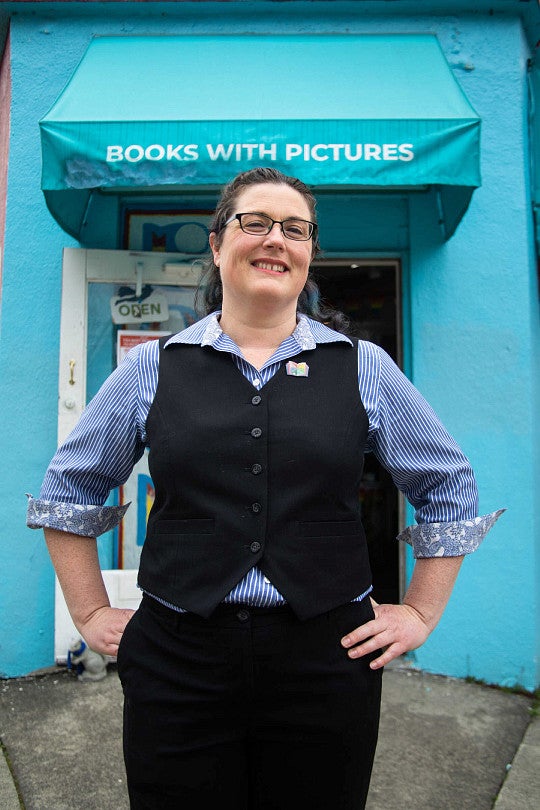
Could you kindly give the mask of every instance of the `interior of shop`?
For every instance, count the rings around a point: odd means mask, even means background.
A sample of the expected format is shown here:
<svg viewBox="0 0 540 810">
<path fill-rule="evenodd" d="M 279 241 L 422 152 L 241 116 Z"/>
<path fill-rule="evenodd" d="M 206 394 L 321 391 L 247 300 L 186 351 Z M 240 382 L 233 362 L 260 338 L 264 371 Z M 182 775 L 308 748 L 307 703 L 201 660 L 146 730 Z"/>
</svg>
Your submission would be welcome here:
<svg viewBox="0 0 540 810">
<path fill-rule="evenodd" d="M 351 334 L 361 339 L 370 340 L 383 348 L 401 366 L 400 270 L 399 263 L 394 260 L 363 260 L 349 261 L 327 261 L 314 266 L 314 274 L 321 291 L 323 301 L 345 313 L 350 320 Z M 367 538 L 374 583 L 374 598 L 380 602 L 394 602 L 400 599 L 400 550 L 395 539 L 401 527 L 400 518 L 402 504 L 390 476 L 371 453 L 365 456 L 364 474 L 360 495 L 363 522 Z"/>
</svg>

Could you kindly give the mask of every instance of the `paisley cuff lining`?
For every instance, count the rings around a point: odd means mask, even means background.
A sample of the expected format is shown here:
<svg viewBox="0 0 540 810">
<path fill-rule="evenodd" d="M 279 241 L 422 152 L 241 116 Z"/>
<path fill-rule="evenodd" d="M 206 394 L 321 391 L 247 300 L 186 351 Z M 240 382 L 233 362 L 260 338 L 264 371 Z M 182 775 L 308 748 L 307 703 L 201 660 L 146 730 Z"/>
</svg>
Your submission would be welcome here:
<svg viewBox="0 0 540 810">
<path fill-rule="evenodd" d="M 460 556 L 474 552 L 478 547 L 488 532 L 506 509 L 500 509 L 482 516 L 453 522 L 439 523 L 426 523 L 408 527 L 398 535 L 397 539 L 406 542 L 412 546 L 415 558 Z"/>
<path fill-rule="evenodd" d="M 51 528 L 87 537 L 96 537 L 116 527 L 121 521 L 130 504 L 115 506 L 83 505 L 34 499 L 30 494 L 28 497 L 27 518 L 26 522 L 28 527 L 33 529 L 42 528 Z"/>
</svg>

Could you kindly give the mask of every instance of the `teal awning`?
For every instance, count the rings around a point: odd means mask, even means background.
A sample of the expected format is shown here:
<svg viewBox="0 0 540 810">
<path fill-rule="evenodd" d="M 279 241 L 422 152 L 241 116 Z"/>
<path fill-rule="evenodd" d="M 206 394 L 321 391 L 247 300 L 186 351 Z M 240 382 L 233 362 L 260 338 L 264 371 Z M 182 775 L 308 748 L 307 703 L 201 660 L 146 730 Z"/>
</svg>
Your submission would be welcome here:
<svg viewBox="0 0 540 810">
<path fill-rule="evenodd" d="M 450 70 L 435 35 L 136 36 L 94 38 L 65 89 L 40 123 L 43 161 L 42 186 L 51 212 L 65 230 L 81 240 L 94 225 L 102 229 L 111 194 L 127 199 L 130 195 L 197 186 L 221 186 L 239 171 L 258 165 L 272 165 L 318 188 L 342 187 L 375 190 L 436 189 L 447 237 L 453 232 L 467 207 L 474 188 L 480 184 L 479 161 L 480 122 Z"/>
</svg>

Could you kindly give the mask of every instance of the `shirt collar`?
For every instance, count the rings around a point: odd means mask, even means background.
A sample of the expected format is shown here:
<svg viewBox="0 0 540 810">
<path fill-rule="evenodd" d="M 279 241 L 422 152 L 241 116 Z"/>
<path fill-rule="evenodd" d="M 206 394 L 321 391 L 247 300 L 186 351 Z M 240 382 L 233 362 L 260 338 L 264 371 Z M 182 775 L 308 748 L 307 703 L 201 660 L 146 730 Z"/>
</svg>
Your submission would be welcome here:
<svg viewBox="0 0 540 810">
<path fill-rule="evenodd" d="M 300 351 L 315 349 L 317 344 L 336 342 L 347 342 L 352 345 L 350 339 L 344 335 L 333 330 L 321 323 L 299 313 L 297 324 L 290 338 L 296 342 Z M 221 312 L 216 312 L 209 315 L 187 328 L 171 337 L 165 344 L 165 348 L 176 343 L 217 347 L 218 343 L 224 334 L 219 324 L 218 317 Z"/>
</svg>

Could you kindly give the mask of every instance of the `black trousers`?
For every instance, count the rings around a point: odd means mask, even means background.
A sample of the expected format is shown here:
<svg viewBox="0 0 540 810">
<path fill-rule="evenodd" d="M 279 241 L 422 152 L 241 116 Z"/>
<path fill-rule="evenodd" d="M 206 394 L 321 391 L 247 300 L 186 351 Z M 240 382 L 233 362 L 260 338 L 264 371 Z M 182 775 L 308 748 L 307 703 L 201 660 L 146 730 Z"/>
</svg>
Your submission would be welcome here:
<svg viewBox="0 0 540 810">
<path fill-rule="evenodd" d="M 205 810 L 212 807 L 228 810 L 359 810 L 365 805 L 377 739 L 382 671 L 370 671 L 367 659 L 351 660 L 339 643 L 342 636 L 374 616 L 369 599 L 349 604 L 306 621 L 299 621 L 288 608 L 262 609 L 222 605 L 210 619 L 175 613 L 146 596 L 125 630 L 118 655 L 118 669 L 124 692 L 124 754 L 132 810 Z"/>
</svg>

